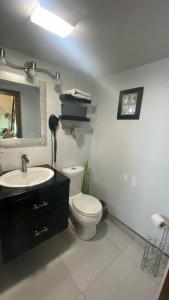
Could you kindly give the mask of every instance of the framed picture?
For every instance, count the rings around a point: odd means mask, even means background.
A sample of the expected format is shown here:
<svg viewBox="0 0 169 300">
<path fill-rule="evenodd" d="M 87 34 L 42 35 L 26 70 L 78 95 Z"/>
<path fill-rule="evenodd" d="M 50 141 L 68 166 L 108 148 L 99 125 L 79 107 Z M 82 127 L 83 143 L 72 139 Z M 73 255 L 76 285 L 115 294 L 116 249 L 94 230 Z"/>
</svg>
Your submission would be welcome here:
<svg viewBox="0 0 169 300">
<path fill-rule="evenodd" d="M 139 119 L 141 107 L 142 99 L 143 95 L 144 87 L 138 87 L 140 88 L 135 88 L 121 91 L 120 93 L 119 100 L 117 116 L 117 119 L 123 119 L 127 120 L 135 119 Z"/>
</svg>

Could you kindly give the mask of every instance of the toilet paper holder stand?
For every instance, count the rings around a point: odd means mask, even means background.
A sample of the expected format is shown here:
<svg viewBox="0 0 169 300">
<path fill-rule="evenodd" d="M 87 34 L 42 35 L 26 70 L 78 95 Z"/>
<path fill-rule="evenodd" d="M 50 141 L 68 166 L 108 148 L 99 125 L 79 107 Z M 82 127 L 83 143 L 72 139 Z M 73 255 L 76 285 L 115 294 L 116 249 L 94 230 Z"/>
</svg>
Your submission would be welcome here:
<svg viewBox="0 0 169 300">
<path fill-rule="evenodd" d="M 163 232 L 161 240 L 154 239 L 150 236 L 147 237 L 146 243 L 144 249 L 143 258 L 141 264 L 141 269 L 144 270 L 146 269 L 147 270 L 151 273 L 152 273 L 153 277 L 158 277 L 163 269 L 163 264 L 165 256 L 165 248 L 167 243 L 167 239 L 169 234 L 169 225 L 167 224 L 166 223 L 163 227 Z"/>
</svg>

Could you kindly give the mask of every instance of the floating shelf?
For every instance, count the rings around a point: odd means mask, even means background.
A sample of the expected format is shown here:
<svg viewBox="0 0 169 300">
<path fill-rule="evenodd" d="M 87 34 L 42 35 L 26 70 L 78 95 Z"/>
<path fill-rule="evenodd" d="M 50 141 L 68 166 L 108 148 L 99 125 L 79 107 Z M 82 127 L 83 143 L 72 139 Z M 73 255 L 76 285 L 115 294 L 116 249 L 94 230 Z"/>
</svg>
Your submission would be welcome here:
<svg viewBox="0 0 169 300">
<path fill-rule="evenodd" d="M 88 122 L 91 120 L 88 118 L 75 116 L 63 115 L 62 115 L 58 117 L 60 118 L 58 119 L 62 120 L 66 120 L 81 121 Z"/>
<path fill-rule="evenodd" d="M 81 98 L 77 98 L 71 95 L 63 95 L 63 94 L 59 96 L 60 100 L 64 102 L 68 101 L 72 101 L 78 103 L 82 103 L 91 104 L 91 100 L 89 100 Z"/>
</svg>

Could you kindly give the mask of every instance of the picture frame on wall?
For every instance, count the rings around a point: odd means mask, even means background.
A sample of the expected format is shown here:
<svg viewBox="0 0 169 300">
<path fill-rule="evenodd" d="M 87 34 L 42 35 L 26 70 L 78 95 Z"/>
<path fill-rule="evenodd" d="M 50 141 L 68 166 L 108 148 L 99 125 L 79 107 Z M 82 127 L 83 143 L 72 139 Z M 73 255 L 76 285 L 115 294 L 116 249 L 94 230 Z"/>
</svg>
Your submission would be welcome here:
<svg viewBox="0 0 169 300">
<path fill-rule="evenodd" d="M 119 100 L 118 106 L 117 119 L 122 120 L 134 120 L 139 119 L 143 95 L 144 89 L 144 87 L 140 87 L 136 88 L 120 91 Z"/>
</svg>

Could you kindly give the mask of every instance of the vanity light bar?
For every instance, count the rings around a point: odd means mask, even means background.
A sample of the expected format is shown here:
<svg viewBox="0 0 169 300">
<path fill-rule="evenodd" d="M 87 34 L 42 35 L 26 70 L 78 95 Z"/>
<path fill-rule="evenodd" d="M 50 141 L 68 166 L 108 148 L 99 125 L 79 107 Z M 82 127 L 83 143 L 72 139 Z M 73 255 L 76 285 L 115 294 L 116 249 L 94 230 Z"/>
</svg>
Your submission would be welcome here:
<svg viewBox="0 0 169 300">
<path fill-rule="evenodd" d="M 64 38 L 67 36 L 73 31 L 74 27 L 70 24 L 58 16 L 44 8 L 40 6 L 40 3 L 38 3 L 35 7 L 31 15 L 31 22 L 32 22 L 53 33 L 63 38 Z"/>
<path fill-rule="evenodd" d="M 13 64 L 7 60 L 5 54 L 5 50 L 4 48 L 0 48 L 0 64 L 3 65 L 7 65 L 7 66 L 15 69 L 24 70 L 27 75 L 31 78 L 34 78 L 37 74 L 37 72 L 45 73 L 46 74 L 51 77 L 52 77 L 53 80 L 55 80 L 57 85 L 60 85 L 61 83 L 61 79 L 60 72 L 56 72 L 56 74 L 54 74 L 51 72 L 45 69 L 41 68 L 37 68 L 36 62 L 35 61 L 27 62 L 23 65 L 25 66 L 17 65 Z"/>
</svg>

